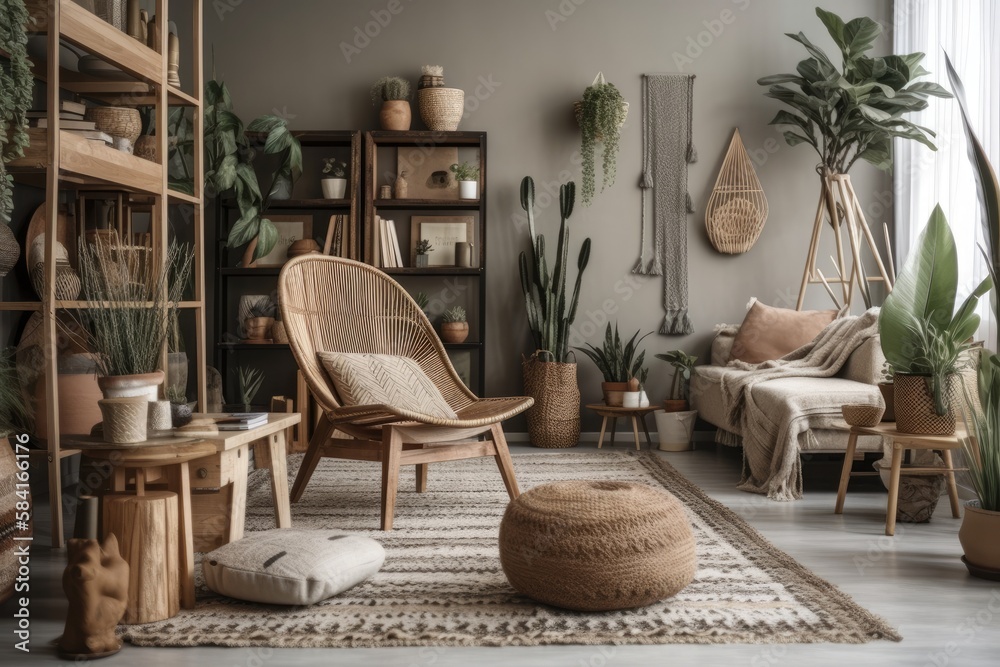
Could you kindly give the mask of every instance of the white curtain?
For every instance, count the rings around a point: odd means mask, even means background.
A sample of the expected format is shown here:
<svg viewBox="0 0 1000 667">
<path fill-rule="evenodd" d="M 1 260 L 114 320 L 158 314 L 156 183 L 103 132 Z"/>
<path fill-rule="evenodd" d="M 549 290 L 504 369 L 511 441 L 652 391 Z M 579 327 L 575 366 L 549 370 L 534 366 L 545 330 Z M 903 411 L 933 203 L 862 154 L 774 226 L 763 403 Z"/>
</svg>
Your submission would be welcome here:
<svg viewBox="0 0 1000 667">
<path fill-rule="evenodd" d="M 958 247 L 961 276 L 960 298 L 964 298 L 988 273 L 976 244 L 982 241 L 981 211 L 958 104 L 954 99 L 931 98 L 928 109 L 906 117 L 937 132 L 936 152 L 912 141 L 896 140 L 894 148 L 894 211 L 897 264 L 901 265 L 936 204 L 940 203 L 951 225 Z M 926 56 L 923 66 L 932 73 L 928 78 L 950 89 L 944 59 L 944 50 L 948 53 L 964 85 L 971 121 L 995 168 L 1000 168 L 1000 0 L 896 0 L 894 4 L 893 40 L 895 53 L 924 52 Z M 996 340 L 997 322 L 993 319 L 987 298 L 980 301 L 983 323 L 979 337 L 988 341 Z"/>
</svg>

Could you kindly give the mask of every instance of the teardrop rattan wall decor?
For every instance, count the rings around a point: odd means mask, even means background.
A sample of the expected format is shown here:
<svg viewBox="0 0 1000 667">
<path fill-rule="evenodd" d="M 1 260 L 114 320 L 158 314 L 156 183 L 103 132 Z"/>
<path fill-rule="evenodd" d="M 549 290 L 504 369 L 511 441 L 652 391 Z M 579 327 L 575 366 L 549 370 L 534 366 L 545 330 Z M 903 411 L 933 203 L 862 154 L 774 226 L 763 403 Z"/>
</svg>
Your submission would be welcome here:
<svg viewBox="0 0 1000 667">
<path fill-rule="evenodd" d="M 737 254 L 746 252 L 755 244 L 762 231 L 768 215 L 767 201 L 749 156 L 742 142 L 739 130 L 735 129 L 734 133 L 708 203 L 706 211 L 706 228 L 711 243 L 717 251 L 727 254 Z"/>
</svg>

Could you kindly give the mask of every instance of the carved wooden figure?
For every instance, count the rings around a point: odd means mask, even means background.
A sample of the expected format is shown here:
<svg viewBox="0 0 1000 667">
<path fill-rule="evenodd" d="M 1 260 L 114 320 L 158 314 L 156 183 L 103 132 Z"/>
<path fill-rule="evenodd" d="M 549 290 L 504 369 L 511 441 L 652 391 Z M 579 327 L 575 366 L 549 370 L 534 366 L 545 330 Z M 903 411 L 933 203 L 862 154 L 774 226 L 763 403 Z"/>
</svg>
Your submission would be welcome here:
<svg viewBox="0 0 1000 667">
<path fill-rule="evenodd" d="M 64 632 L 58 643 L 58 653 L 65 659 L 108 657 L 121 650 L 121 643 L 114 631 L 125 612 L 130 568 L 120 554 L 117 539 L 114 534 L 109 534 L 102 543 L 92 539 L 71 539 L 68 543 L 68 564 L 63 576 L 63 589 L 70 602 Z"/>
</svg>

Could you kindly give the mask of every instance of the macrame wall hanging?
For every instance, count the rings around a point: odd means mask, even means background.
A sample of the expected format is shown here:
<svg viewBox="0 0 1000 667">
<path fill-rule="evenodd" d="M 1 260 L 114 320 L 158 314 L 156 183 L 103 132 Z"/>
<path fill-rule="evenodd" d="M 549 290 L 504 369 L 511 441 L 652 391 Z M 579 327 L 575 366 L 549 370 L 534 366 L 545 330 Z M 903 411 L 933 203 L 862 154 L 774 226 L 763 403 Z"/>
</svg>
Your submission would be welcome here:
<svg viewBox="0 0 1000 667">
<path fill-rule="evenodd" d="M 643 170 L 640 180 L 642 195 L 642 224 L 640 257 L 632 272 L 647 275 L 662 275 L 664 279 L 664 307 L 666 314 L 658 333 L 668 335 L 684 335 L 694 332 L 688 315 L 687 214 L 694 211 L 688 191 L 687 165 L 697 160 L 692 141 L 692 112 L 694 75 L 659 75 L 643 74 L 642 97 Z M 653 259 L 647 264 L 645 257 L 647 193 L 652 190 L 653 234 Z"/>
<path fill-rule="evenodd" d="M 746 252 L 755 244 L 763 229 L 768 215 L 768 204 L 750 158 L 742 142 L 739 130 L 735 129 L 734 133 L 707 206 L 705 220 L 708 237 L 713 247 L 722 254 L 738 254 Z"/>
</svg>

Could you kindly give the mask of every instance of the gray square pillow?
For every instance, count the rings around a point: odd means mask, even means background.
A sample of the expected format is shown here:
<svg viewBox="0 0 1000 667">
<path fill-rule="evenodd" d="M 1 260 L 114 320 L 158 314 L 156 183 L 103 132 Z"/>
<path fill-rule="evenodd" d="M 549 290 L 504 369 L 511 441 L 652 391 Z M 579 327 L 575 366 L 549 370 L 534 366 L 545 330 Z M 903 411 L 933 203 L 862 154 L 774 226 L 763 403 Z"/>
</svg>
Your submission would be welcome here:
<svg viewBox="0 0 1000 667">
<path fill-rule="evenodd" d="M 454 419 L 458 416 L 415 360 L 407 357 L 391 355 L 320 352 L 318 356 L 334 384 L 337 392 L 346 405 L 384 404 L 426 415 L 446 419 Z"/>
<path fill-rule="evenodd" d="M 383 547 L 373 539 L 336 530 L 309 530 L 286 528 L 247 534 L 245 538 L 225 545 L 204 556 L 203 569 L 206 585 L 217 593 L 241 600 L 280 605 L 311 605 L 349 589 L 376 573 L 384 563 L 385 553 Z"/>
</svg>

